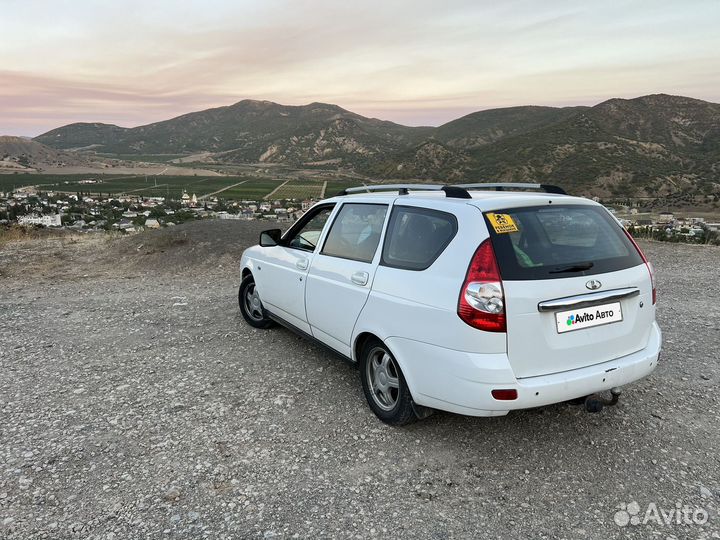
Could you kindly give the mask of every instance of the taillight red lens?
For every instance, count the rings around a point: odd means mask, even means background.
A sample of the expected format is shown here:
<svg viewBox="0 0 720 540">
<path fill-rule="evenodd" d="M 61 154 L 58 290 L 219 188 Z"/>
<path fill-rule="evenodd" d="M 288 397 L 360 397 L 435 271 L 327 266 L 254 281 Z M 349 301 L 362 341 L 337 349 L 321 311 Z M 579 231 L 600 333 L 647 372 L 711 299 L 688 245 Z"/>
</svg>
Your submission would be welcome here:
<svg viewBox="0 0 720 540">
<path fill-rule="evenodd" d="M 518 394 L 516 389 L 494 389 L 491 393 L 493 398 L 497 400 L 513 400 L 517 399 Z"/>
<path fill-rule="evenodd" d="M 655 305 L 657 298 L 656 286 L 655 282 L 654 269 L 652 263 L 650 263 L 637 243 L 632 236 L 627 230 L 623 228 L 623 230 L 630 241 L 632 243 L 644 262 L 649 272 L 651 280 L 652 292 L 652 304 Z"/>
<path fill-rule="evenodd" d="M 506 332 L 506 323 L 504 293 L 498 265 L 490 238 L 480 244 L 471 260 L 460 294 L 458 302 L 458 316 L 469 325 L 485 331 L 496 332 Z"/>
</svg>

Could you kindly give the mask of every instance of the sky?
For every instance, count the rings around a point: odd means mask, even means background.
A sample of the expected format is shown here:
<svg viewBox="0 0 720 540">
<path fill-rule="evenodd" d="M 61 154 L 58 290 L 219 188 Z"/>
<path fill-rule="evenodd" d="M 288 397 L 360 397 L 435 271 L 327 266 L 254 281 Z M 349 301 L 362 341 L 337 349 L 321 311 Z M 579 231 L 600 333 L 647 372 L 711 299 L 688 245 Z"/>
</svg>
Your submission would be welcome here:
<svg viewBox="0 0 720 540">
<path fill-rule="evenodd" d="M 336 104 L 358 113 L 410 125 L 438 125 L 476 110 L 517 105 L 592 105 L 615 96 L 629 98 L 654 93 L 671 93 L 720 103 L 720 0 L 491 0 L 365 0 L 356 3 L 339 0 L 143 0 L 0 0 L 0 134 L 34 136 L 71 122 L 103 122 L 132 127 L 246 99 L 268 100 L 295 106 L 317 101 Z"/>
</svg>

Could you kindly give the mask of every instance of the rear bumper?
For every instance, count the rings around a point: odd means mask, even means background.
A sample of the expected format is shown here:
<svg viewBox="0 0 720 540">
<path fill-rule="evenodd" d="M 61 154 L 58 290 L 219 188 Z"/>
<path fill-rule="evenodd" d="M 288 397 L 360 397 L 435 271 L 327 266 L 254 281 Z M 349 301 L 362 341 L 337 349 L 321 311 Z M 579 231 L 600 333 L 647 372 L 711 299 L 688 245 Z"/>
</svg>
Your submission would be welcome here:
<svg viewBox="0 0 720 540">
<path fill-rule="evenodd" d="M 512 410 L 536 407 L 565 401 L 628 384 L 649 375 L 656 367 L 661 348 L 661 331 L 654 321 L 647 346 L 640 351 L 603 363 L 555 374 L 519 379 L 515 377 L 505 354 L 478 354 L 452 350 L 416 341 L 399 338 L 389 338 L 386 342 L 400 364 L 415 401 L 420 405 L 472 416 L 501 416 Z M 517 389 L 518 397 L 515 401 L 496 401 L 490 393 L 494 389 Z"/>
</svg>

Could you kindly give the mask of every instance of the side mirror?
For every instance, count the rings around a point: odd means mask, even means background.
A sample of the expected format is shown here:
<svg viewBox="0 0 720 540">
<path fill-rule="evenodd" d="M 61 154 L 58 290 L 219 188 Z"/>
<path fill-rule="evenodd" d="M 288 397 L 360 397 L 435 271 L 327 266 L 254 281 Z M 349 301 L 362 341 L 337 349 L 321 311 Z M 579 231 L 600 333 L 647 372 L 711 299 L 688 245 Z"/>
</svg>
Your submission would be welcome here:
<svg viewBox="0 0 720 540">
<path fill-rule="evenodd" d="M 261 247 L 270 247 L 275 246 L 279 244 L 281 240 L 281 229 L 271 229 L 261 232 L 259 243 Z"/>
</svg>

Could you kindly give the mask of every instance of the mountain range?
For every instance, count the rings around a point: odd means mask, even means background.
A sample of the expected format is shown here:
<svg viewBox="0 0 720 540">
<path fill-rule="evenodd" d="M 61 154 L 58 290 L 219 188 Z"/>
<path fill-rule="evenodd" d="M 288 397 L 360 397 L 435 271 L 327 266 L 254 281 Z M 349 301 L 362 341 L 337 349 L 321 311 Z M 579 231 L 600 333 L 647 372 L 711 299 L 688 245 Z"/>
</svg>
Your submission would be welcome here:
<svg viewBox="0 0 720 540">
<path fill-rule="evenodd" d="M 50 166 L 57 166 L 78 165 L 88 163 L 87 156 L 80 153 L 64 151 L 59 150 L 26 138 L 11 136 L 0 136 L 0 173 L 7 172 L 35 172 L 40 168 Z"/>
<path fill-rule="evenodd" d="M 591 107 L 554 107 L 522 106 L 479 111 L 437 127 L 410 127 L 362 116 L 332 104 L 317 103 L 301 106 L 287 106 L 265 101 L 243 100 L 233 105 L 187 114 L 165 121 L 132 128 L 96 123 L 78 123 L 60 127 L 37 137 L 35 141 L 59 150 L 92 151 L 108 154 L 160 154 L 191 155 L 205 163 L 279 163 L 295 167 L 349 170 L 379 179 L 416 179 L 446 181 L 539 181 L 557 183 L 587 194 L 649 196 L 676 192 L 707 193 L 720 191 L 720 105 L 687 97 L 659 94 L 630 99 L 611 99 Z"/>
</svg>

